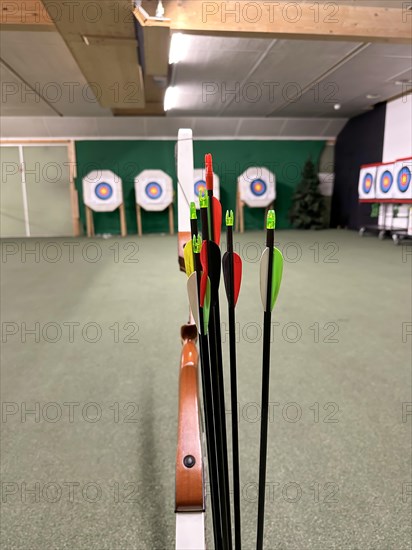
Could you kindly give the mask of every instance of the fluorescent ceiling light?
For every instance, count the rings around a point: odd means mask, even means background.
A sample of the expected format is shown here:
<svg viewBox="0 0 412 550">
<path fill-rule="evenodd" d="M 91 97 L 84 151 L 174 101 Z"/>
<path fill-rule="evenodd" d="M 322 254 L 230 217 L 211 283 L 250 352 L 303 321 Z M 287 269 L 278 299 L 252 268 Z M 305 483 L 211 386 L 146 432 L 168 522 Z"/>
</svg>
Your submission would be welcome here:
<svg viewBox="0 0 412 550">
<path fill-rule="evenodd" d="M 183 33 L 174 33 L 171 39 L 169 55 L 169 64 L 175 64 L 181 62 L 186 52 L 187 48 L 185 43 L 186 41 L 185 37 Z"/>
<path fill-rule="evenodd" d="M 171 110 L 171 109 L 175 108 L 177 102 L 177 98 L 178 92 L 177 87 L 168 87 L 165 94 L 164 103 L 164 110 L 167 111 Z"/>
</svg>

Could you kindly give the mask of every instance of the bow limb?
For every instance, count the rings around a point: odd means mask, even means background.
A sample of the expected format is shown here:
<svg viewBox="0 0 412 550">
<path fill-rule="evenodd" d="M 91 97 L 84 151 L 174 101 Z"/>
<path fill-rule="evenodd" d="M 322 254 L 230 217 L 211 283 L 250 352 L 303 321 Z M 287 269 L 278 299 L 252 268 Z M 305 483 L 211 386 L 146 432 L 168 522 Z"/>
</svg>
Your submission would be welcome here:
<svg viewBox="0 0 412 550">
<path fill-rule="evenodd" d="M 194 315 L 190 314 L 190 324 L 183 326 L 181 332 L 183 346 L 181 356 L 179 385 L 178 439 L 176 461 L 176 481 L 175 500 L 176 522 L 176 550 L 205 550 L 204 494 L 203 454 L 202 456 L 198 383 L 198 353 L 196 345 L 197 337 L 197 330 L 193 320 Z M 193 175 L 193 149 L 192 130 L 182 128 L 178 133 L 177 154 L 178 193 L 178 252 L 180 269 L 185 272 L 184 247 L 191 239 L 190 204 L 194 198 Z"/>
</svg>

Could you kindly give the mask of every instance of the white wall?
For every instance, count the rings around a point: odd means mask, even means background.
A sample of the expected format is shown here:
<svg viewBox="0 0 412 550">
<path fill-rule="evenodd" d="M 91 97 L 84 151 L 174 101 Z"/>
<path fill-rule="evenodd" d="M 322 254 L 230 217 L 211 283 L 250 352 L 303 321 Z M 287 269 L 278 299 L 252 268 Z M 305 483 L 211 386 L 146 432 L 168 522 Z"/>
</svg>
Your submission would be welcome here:
<svg viewBox="0 0 412 550">
<path fill-rule="evenodd" d="M 412 94 L 403 97 L 388 103 L 386 110 L 386 118 L 384 138 L 383 157 L 383 162 L 390 162 L 398 159 L 412 156 Z"/>
</svg>

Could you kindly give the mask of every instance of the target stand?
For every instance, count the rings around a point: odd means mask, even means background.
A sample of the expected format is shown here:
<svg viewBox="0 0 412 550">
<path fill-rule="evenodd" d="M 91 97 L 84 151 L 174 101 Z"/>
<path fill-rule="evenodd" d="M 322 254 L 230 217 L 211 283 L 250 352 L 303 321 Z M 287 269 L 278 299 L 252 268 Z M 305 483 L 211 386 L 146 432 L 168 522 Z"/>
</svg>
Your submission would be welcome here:
<svg viewBox="0 0 412 550">
<path fill-rule="evenodd" d="M 273 207 L 276 196 L 276 176 L 265 167 L 250 167 L 239 176 L 237 184 L 236 211 L 236 230 L 243 233 L 245 228 L 244 219 L 244 206 L 251 208 L 265 208 L 265 220 L 267 215 L 268 210 Z"/>
<path fill-rule="evenodd" d="M 82 182 L 83 186 L 83 199 L 86 211 L 86 220 L 87 236 L 91 237 L 95 235 L 94 227 L 93 212 L 111 212 L 119 208 L 120 218 L 121 236 L 125 237 L 127 233 L 125 210 L 123 199 L 122 184 L 121 178 L 111 171 L 107 170 L 100 171 L 93 171 L 83 178 Z"/>
<path fill-rule="evenodd" d="M 161 170 L 143 170 L 135 179 L 136 209 L 138 235 L 142 236 L 143 232 L 142 225 L 142 218 L 141 209 L 148 211 L 155 211 L 159 212 L 168 209 L 169 217 L 169 231 L 170 235 L 174 234 L 173 197 L 173 183 L 171 177 Z"/>
</svg>

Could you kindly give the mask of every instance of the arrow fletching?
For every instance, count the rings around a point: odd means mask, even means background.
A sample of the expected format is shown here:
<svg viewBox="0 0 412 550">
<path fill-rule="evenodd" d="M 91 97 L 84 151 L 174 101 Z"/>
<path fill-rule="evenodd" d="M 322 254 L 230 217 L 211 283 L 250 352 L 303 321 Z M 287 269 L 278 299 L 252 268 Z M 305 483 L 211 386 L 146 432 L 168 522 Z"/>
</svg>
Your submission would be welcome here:
<svg viewBox="0 0 412 550">
<path fill-rule="evenodd" d="M 198 292 L 197 283 L 197 278 L 196 273 L 192 273 L 189 277 L 187 283 L 187 290 L 189 301 L 190 306 L 195 322 L 197 328 L 199 333 L 201 333 L 200 327 L 199 310 Z"/>
<path fill-rule="evenodd" d="M 212 241 L 204 241 L 200 255 L 201 262 L 203 269 L 204 275 L 207 274 L 210 279 L 211 289 L 211 297 L 212 303 L 215 303 L 218 297 L 221 272 L 221 257 L 219 245 Z M 201 285 L 201 305 L 204 301 L 205 284 Z"/>
<path fill-rule="evenodd" d="M 218 244 L 216 245 L 220 245 L 221 232 L 222 220 L 222 207 L 220 202 L 215 196 L 212 198 L 213 218 L 214 241 Z"/>
<path fill-rule="evenodd" d="M 242 275 L 242 261 L 240 257 L 237 253 L 233 253 L 233 281 L 230 280 L 230 253 L 226 252 L 222 259 L 223 274 L 227 298 L 230 306 L 235 307 L 237 303 L 240 291 Z"/>
<path fill-rule="evenodd" d="M 273 264 L 271 298 L 271 312 L 273 309 L 277 299 L 281 283 L 283 270 L 283 257 L 281 252 L 275 246 L 272 251 L 273 255 Z M 264 309 L 266 312 L 266 303 L 268 279 L 269 256 L 271 251 L 267 246 L 262 254 L 260 266 L 260 282 L 261 298 Z"/>
<path fill-rule="evenodd" d="M 191 240 L 186 243 L 186 244 L 184 248 L 184 254 L 185 270 L 188 277 L 190 277 L 192 273 L 193 273 L 195 269 L 194 266 L 193 245 L 192 240 Z"/>
</svg>

